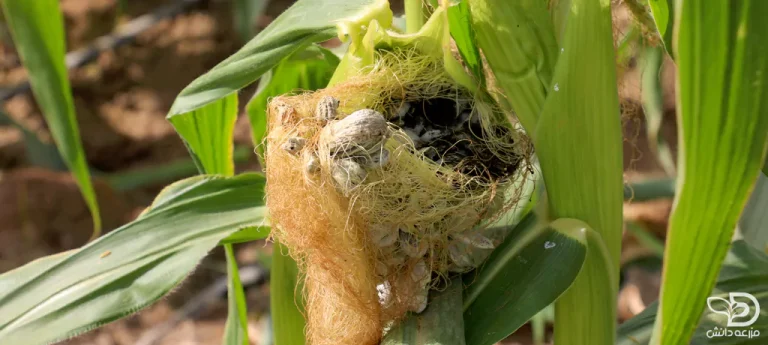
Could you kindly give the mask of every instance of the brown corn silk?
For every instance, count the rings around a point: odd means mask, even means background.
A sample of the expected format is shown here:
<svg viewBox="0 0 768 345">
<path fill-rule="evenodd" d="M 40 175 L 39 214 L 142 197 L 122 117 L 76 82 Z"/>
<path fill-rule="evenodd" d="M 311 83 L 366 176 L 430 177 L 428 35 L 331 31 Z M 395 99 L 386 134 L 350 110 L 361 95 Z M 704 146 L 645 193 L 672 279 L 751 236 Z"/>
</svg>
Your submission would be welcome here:
<svg viewBox="0 0 768 345">
<path fill-rule="evenodd" d="M 425 157 L 402 130 L 390 124 L 391 135 L 383 139 L 383 147 L 390 152 L 388 164 L 369 170 L 364 181 L 348 192 L 341 189 L 330 173 L 337 162 L 320 135 L 327 122 L 315 116 L 316 105 L 325 96 L 331 96 L 341 101 L 336 119 L 340 119 L 359 109 L 375 109 L 390 121 L 403 103 L 428 99 L 447 98 L 472 104 L 472 118 L 482 124 L 483 133 L 472 133 L 502 160 L 516 160 L 520 165 L 515 174 L 528 174 L 527 159 L 531 154 L 531 147 L 524 135 L 516 131 L 495 132 L 496 119 L 506 116 L 490 104 L 476 100 L 465 90 L 455 84 L 437 61 L 408 51 L 378 53 L 375 65 L 350 80 L 316 92 L 277 97 L 270 102 L 268 112 L 269 126 L 266 144 L 267 203 L 274 226 L 273 235 L 287 246 L 304 273 L 308 341 L 314 345 L 357 345 L 378 344 L 384 328 L 405 315 L 421 288 L 413 269 L 422 261 L 426 264 L 429 286 L 437 286 L 450 271 L 465 271 L 472 268 L 457 266 L 451 259 L 447 248 L 458 235 L 482 231 L 482 225 L 508 209 L 517 202 L 520 194 L 508 192 L 517 176 L 493 178 L 484 175 L 481 166 L 472 174 L 452 166 L 441 165 Z M 408 234 L 424 254 L 419 257 L 406 256 L 398 245 L 382 247 L 371 242 L 371 228 L 377 226 Z M 280 147 L 291 137 L 306 138 L 306 145 L 298 152 L 288 152 Z M 376 286 L 384 282 L 389 284 L 391 298 L 380 304 Z M 307 170 L 307 163 L 313 154 L 318 158 L 320 168 L 316 171 Z"/>
</svg>

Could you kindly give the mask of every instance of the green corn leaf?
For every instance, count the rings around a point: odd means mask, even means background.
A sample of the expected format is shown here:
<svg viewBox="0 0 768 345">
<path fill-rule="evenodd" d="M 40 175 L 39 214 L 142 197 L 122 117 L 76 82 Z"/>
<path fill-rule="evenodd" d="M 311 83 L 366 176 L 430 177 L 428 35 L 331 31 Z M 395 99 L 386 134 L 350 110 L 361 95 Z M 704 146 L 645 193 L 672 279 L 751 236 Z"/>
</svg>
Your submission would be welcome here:
<svg viewBox="0 0 768 345">
<path fill-rule="evenodd" d="M 218 174 L 229 176 L 234 174 L 233 151 L 233 130 L 237 115 L 237 94 L 231 94 L 213 103 L 208 104 L 191 112 L 187 113 L 168 116 L 168 120 L 172 123 L 177 132 L 181 136 L 193 155 L 194 160 L 202 166 L 198 168 L 201 173 Z"/>
<path fill-rule="evenodd" d="M 233 138 L 233 130 L 237 115 L 237 94 L 232 94 L 188 113 L 169 116 L 169 120 L 183 139 L 195 161 L 199 163 L 199 173 L 217 174 L 228 176 L 234 175 Z M 248 323 L 246 302 L 232 243 L 224 243 L 228 276 L 228 316 L 225 327 L 224 338 L 224 345 L 249 345 L 247 329 Z"/>
<path fill-rule="evenodd" d="M 260 15 L 264 13 L 269 3 L 269 0 L 236 0 L 232 3 L 234 26 L 242 41 L 246 42 L 252 38 L 255 35 L 256 23 Z"/>
<path fill-rule="evenodd" d="M 482 51 L 496 79 L 498 86 L 502 88 L 517 117 L 529 133 L 533 133 L 538 118 L 551 85 L 552 75 L 558 56 L 558 50 L 553 26 L 547 7 L 547 1 L 529 0 L 516 1 L 500 0 L 470 0 L 472 22 L 476 35 L 477 44 Z"/>
<path fill-rule="evenodd" d="M 614 57 L 610 0 L 571 0 L 567 9 L 561 43 L 560 54 L 534 135 L 534 143 L 540 162 L 547 191 L 550 218 L 576 218 L 589 225 L 600 237 L 608 251 L 607 260 L 600 250 L 590 251 L 583 268 L 573 285 L 556 303 L 555 344 L 611 344 L 615 336 L 616 305 L 614 300 L 605 297 L 615 295 L 618 287 L 618 267 L 622 233 L 622 138 Z M 604 246 L 595 244 L 595 249 Z"/>
<path fill-rule="evenodd" d="M 740 234 L 746 242 L 759 250 L 768 251 L 768 211 L 768 182 L 768 178 L 765 174 L 760 174 L 756 183 L 753 191 L 739 221 L 739 226 Z"/>
<path fill-rule="evenodd" d="M 299 273 L 296 262 L 287 254 L 288 248 L 275 241 L 272 258 L 272 266 L 270 280 L 270 302 L 274 332 L 275 345 L 302 345 L 306 343 L 304 330 L 307 325 L 303 315 L 305 303 L 300 292 L 304 289 L 298 277 Z"/>
<path fill-rule="evenodd" d="M 430 301 L 428 307 L 421 313 L 416 315 L 410 314 L 402 321 L 386 334 L 380 345 L 465 345 L 464 320 L 462 310 L 462 292 L 463 284 L 460 277 L 456 277 L 451 280 L 449 285 L 441 291 L 434 290 L 430 292 Z"/>
<path fill-rule="evenodd" d="M 671 176 L 675 175 L 675 167 L 673 158 L 670 147 L 661 135 L 662 122 L 664 117 L 663 102 L 663 91 L 661 86 L 660 75 L 661 68 L 664 56 L 662 49 L 657 47 L 645 48 L 644 58 L 645 62 L 642 78 L 642 96 L 643 108 L 646 119 L 647 127 L 647 134 L 650 151 L 656 154 L 657 158 L 665 172 Z"/>
<path fill-rule="evenodd" d="M 0 110 L 0 126 L 11 126 L 21 132 L 23 140 L 26 160 L 30 163 L 30 165 L 56 171 L 66 170 L 67 167 L 62 158 L 55 145 L 50 143 L 45 143 L 41 141 L 37 134 L 21 125 L 7 114 Z"/>
<path fill-rule="evenodd" d="M 405 33 L 414 33 L 419 31 L 424 24 L 426 20 L 426 5 L 424 0 L 403 0 L 404 6 L 406 26 Z"/>
<path fill-rule="evenodd" d="M 242 243 L 265 239 L 269 236 L 270 228 L 267 224 L 268 215 L 266 206 L 259 208 L 257 212 L 261 213 L 261 217 L 266 221 L 261 226 L 248 227 L 240 230 L 221 240 L 219 244 L 233 244 Z"/>
<path fill-rule="evenodd" d="M 65 65 L 65 56 L 66 50 L 62 16 L 58 0 L 2 0 L 2 8 L 20 57 L 28 72 L 31 88 L 63 160 L 72 172 L 92 215 L 94 227 L 92 239 L 98 237 L 101 231 L 101 220 L 97 202 L 81 141 L 69 82 Z"/>
<path fill-rule="evenodd" d="M 648 0 L 655 25 L 659 35 L 662 39 L 667 52 L 671 55 L 672 49 L 673 26 L 674 22 L 674 12 L 675 0 Z"/>
<path fill-rule="evenodd" d="M 486 263 L 475 272 L 465 273 L 464 282 L 468 286 L 465 291 L 464 308 L 465 332 L 467 345 L 492 345 L 505 338 L 527 322 L 540 311 L 553 302 L 571 285 L 581 269 L 587 254 L 586 231 L 580 228 L 563 229 L 561 221 L 545 227 L 537 225 L 535 215 L 529 214 L 491 255 Z"/>
<path fill-rule="evenodd" d="M 198 168 L 194 159 L 188 158 L 180 158 L 159 165 L 143 167 L 115 173 L 105 176 L 107 182 L 115 191 L 125 191 L 139 188 L 149 186 L 163 185 L 171 182 L 198 174 Z M 234 149 L 233 156 L 235 163 L 240 163 L 247 162 L 253 155 L 253 150 L 251 147 L 239 146 Z"/>
<path fill-rule="evenodd" d="M 247 329 L 248 322 L 247 311 L 247 302 L 241 281 L 239 275 L 239 270 L 232 246 L 231 244 L 225 244 L 225 252 L 227 265 L 228 283 L 228 316 L 225 325 L 223 345 L 250 345 Z"/>
<path fill-rule="evenodd" d="M 264 143 L 267 127 L 266 111 L 268 100 L 273 97 L 296 91 L 307 91 L 320 89 L 326 86 L 339 62 L 339 58 L 326 49 L 313 45 L 295 53 L 281 62 L 273 69 L 262 76 L 257 91 L 247 105 L 246 110 L 251 122 L 253 142 L 262 158 L 265 150 Z"/>
<path fill-rule="evenodd" d="M 171 115 L 189 112 L 233 93 L 257 80 L 260 76 L 276 65 L 284 58 L 310 44 L 327 40 L 334 37 L 338 34 L 340 38 L 346 39 L 357 34 L 361 25 L 366 25 L 374 18 L 387 27 L 391 24 L 392 16 L 387 0 L 299 0 L 276 19 L 271 24 L 237 52 L 191 83 L 178 95 L 170 111 Z"/>
<path fill-rule="evenodd" d="M 663 179 L 655 179 L 637 182 L 626 185 L 624 189 L 624 199 L 628 201 L 638 202 L 663 198 L 672 198 L 675 194 L 675 180 L 671 178 L 665 178 Z"/>
<path fill-rule="evenodd" d="M 469 0 L 459 0 L 458 2 L 448 7 L 448 17 L 450 32 L 464 63 L 469 69 L 477 80 L 484 84 L 484 76 L 481 56 L 475 40 L 475 34 L 472 25 L 472 19 L 470 11 Z"/>
<path fill-rule="evenodd" d="M 74 336 L 131 314 L 153 303 L 171 291 L 192 271 L 200 260 L 223 238 L 243 227 L 259 225 L 263 222 L 259 208 L 263 203 L 264 177 L 257 174 L 246 174 L 235 177 L 199 176 L 172 184 L 160 193 L 151 207 L 136 220 L 98 239 L 79 249 L 38 260 L 0 276 L 0 344 L 46 344 Z"/>
<path fill-rule="evenodd" d="M 756 249 L 745 241 L 735 241 L 732 246 L 724 262 L 719 274 L 716 286 L 704 300 L 700 301 L 700 305 L 707 306 L 707 297 L 717 297 L 729 299 L 729 292 L 745 292 L 754 296 L 760 305 L 760 314 L 756 323 L 749 327 L 743 328 L 727 327 L 727 315 L 713 313 L 709 308 L 704 308 L 704 313 L 694 331 L 690 344 L 695 345 L 709 345 L 713 344 L 728 345 L 765 345 L 765 337 L 768 332 L 768 324 L 764 320 L 768 319 L 768 311 L 764 306 L 768 305 L 768 255 L 763 251 Z M 642 312 L 618 327 L 617 345 L 644 345 L 649 344 L 658 307 L 658 303 L 653 303 Z M 733 331 L 737 330 L 760 331 L 760 336 L 751 338 L 734 336 L 728 337 L 708 337 L 707 332 L 712 332 L 716 327 L 720 330 L 727 328 Z M 755 315 L 755 306 L 748 300 L 738 298 L 738 302 L 746 303 L 750 310 L 746 315 L 737 321 L 746 321 Z"/>
<path fill-rule="evenodd" d="M 755 0 L 721 2 L 687 1 L 678 3 L 676 60 L 678 67 L 678 121 L 680 128 L 680 164 L 675 205 L 669 224 L 659 312 L 655 326 L 652 344 L 687 344 L 705 306 L 704 302 L 714 285 L 722 261 L 725 256 L 737 222 L 763 165 L 766 149 L 768 129 L 768 37 L 765 33 L 768 14 L 768 2 Z"/>
</svg>

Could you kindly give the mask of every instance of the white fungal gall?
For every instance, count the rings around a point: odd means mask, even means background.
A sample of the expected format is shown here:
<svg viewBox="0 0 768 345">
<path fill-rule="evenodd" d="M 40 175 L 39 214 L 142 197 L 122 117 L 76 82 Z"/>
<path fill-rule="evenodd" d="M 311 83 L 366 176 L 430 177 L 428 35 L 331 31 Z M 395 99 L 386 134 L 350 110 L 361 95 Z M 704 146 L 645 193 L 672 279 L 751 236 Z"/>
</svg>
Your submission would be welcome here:
<svg viewBox="0 0 768 345">
<path fill-rule="evenodd" d="M 405 133 L 414 144 L 416 145 L 421 142 L 421 137 L 413 130 L 409 129 L 405 129 L 404 131 Z"/>
<path fill-rule="evenodd" d="M 278 110 L 276 115 L 278 123 L 282 123 L 286 122 L 295 115 L 295 109 L 291 106 L 284 102 L 280 100 L 275 100 L 272 102 L 274 109 Z"/>
<path fill-rule="evenodd" d="M 332 176 L 335 181 L 342 192 L 346 194 L 362 183 L 367 176 L 367 172 L 358 163 L 351 159 L 342 159 L 334 162 L 332 169 Z"/>
<path fill-rule="evenodd" d="M 376 286 L 379 299 L 379 303 L 384 306 L 389 305 L 392 301 L 391 286 L 389 282 L 386 281 Z"/>
<path fill-rule="evenodd" d="M 397 118 L 401 118 L 405 116 L 411 108 L 411 104 L 407 102 L 405 102 L 397 109 L 396 114 Z"/>
<path fill-rule="evenodd" d="M 321 98 L 316 107 L 315 114 L 316 117 L 321 120 L 328 121 L 335 119 L 337 115 L 337 111 L 339 104 L 339 100 L 331 96 L 325 96 Z"/>
<path fill-rule="evenodd" d="M 429 289 L 425 288 L 418 291 L 416 295 L 412 296 L 412 299 L 409 308 L 409 310 L 415 313 L 419 313 L 423 312 L 426 308 L 428 303 L 428 295 Z"/>
<path fill-rule="evenodd" d="M 427 130 L 425 133 L 420 136 L 420 139 L 425 142 L 430 142 L 438 138 L 446 135 L 447 133 L 439 129 L 430 129 L 432 130 Z"/>
<path fill-rule="evenodd" d="M 393 245 L 397 241 L 398 237 L 398 230 L 396 227 L 379 224 L 376 224 L 371 226 L 369 231 L 371 242 L 375 245 L 380 248 L 387 247 Z"/>
<path fill-rule="evenodd" d="M 409 233 L 404 231 L 400 231 L 399 236 L 399 245 L 402 252 L 408 256 L 414 258 L 418 258 L 422 257 L 426 254 L 427 250 L 427 243 L 423 241 L 419 241 L 416 237 Z"/>
<path fill-rule="evenodd" d="M 389 271 L 387 265 L 381 262 L 376 262 L 375 267 L 376 274 L 383 277 L 387 275 Z"/>
<path fill-rule="evenodd" d="M 348 116 L 340 120 L 332 122 L 324 128 L 321 137 L 321 141 L 326 143 L 331 154 L 336 155 L 340 154 L 346 156 L 350 156 L 361 151 L 367 151 L 386 140 L 390 136 L 390 131 L 386 120 L 382 114 L 374 110 L 368 109 L 363 109 L 354 112 Z"/>
<path fill-rule="evenodd" d="M 292 154 L 294 154 L 301 150 L 306 144 L 306 139 L 298 137 L 289 137 L 281 146 L 282 149 Z"/>
<path fill-rule="evenodd" d="M 460 271 L 473 266 L 473 263 L 467 247 L 461 245 L 461 243 L 455 242 L 448 245 L 448 251 L 449 257 L 453 263 L 457 266 L 458 270 Z"/>
<path fill-rule="evenodd" d="M 390 154 L 389 150 L 383 148 L 373 152 L 372 154 L 365 156 L 361 158 L 363 164 L 366 169 L 377 169 L 386 166 L 389 161 Z"/>
<path fill-rule="evenodd" d="M 455 238 L 464 243 L 480 249 L 494 249 L 495 247 L 492 241 L 488 238 L 482 235 L 477 233 L 463 234 L 462 233 L 451 235 Z"/>
<path fill-rule="evenodd" d="M 305 171 L 310 174 L 314 174 L 320 171 L 320 162 L 318 156 L 313 153 L 308 153 L 310 154 L 305 154 L 304 161 L 305 159 L 304 165 L 305 163 Z"/>
<path fill-rule="evenodd" d="M 430 272 L 424 260 L 419 260 L 412 268 L 410 274 L 412 281 L 418 284 L 421 289 L 429 285 L 430 279 Z"/>
</svg>

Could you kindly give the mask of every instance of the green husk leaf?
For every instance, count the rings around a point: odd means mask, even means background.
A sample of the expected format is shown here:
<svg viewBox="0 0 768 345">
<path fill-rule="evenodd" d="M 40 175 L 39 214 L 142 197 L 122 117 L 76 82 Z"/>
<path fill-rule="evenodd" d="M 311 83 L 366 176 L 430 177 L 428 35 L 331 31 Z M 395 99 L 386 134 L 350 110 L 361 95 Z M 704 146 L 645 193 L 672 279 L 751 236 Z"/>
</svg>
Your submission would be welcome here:
<svg viewBox="0 0 768 345">
<path fill-rule="evenodd" d="M 464 281 L 466 285 L 464 304 L 465 332 L 467 345 L 492 345 L 505 338 L 527 322 L 540 311 L 555 301 L 572 283 L 581 269 L 587 254 L 586 228 L 583 223 L 573 220 L 559 220 L 548 226 L 539 225 L 534 214 L 529 214 L 491 255 L 486 263 L 476 271 L 465 274 Z"/>
<path fill-rule="evenodd" d="M 480 81 L 482 85 L 485 85 L 481 54 L 476 43 L 474 30 L 472 26 L 472 19 L 470 11 L 469 0 L 460 0 L 456 3 L 449 6 L 447 11 L 450 31 L 451 35 L 462 58 L 463 62 L 473 74 L 474 78 Z"/>
<path fill-rule="evenodd" d="M 443 7 L 437 7 L 429 19 L 419 31 L 411 34 L 401 34 L 385 30 L 388 28 L 376 21 L 372 21 L 365 32 L 359 36 L 352 39 L 350 43 L 349 49 L 342 59 L 329 84 L 331 86 L 343 81 L 348 80 L 366 72 L 366 68 L 374 64 L 376 50 L 381 49 L 401 48 L 414 49 L 421 54 L 442 60 L 446 72 L 460 85 L 473 92 L 478 92 L 478 84 L 464 69 L 460 62 L 455 59 L 451 53 L 450 44 L 450 35 L 447 12 Z"/>
<path fill-rule="evenodd" d="M 554 68 L 558 58 L 558 49 L 553 26 L 545 1 L 531 0 L 516 1 L 498 0 L 470 0 L 473 27 L 475 31 L 477 44 L 482 51 L 496 79 L 497 84 L 504 92 L 502 104 L 508 101 L 520 121 L 529 133 L 533 134 L 535 127 L 551 85 Z"/>
<path fill-rule="evenodd" d="M 417 315 L 410 314 L 402 321 L 385 335 L 381 345 L 465 345 L 464 319 L 462 311 L 462 292 L 463 284 L 460 276 L 450 280 L 450 284 L 441 291 L 434 290 L 430 292 L 430 302 L 427 308 L 421 313 Z"/>
<path fill-rule="evenodd" d="M 600 238 L 594 243 L 605 243 L 590 248 L 584 267 L 574 283 L 555 305 L 556 318 L 555 342 L 573 344 L 601 344 L 612 343 L 615 336 L 616 305 L 613 299 L 606 300 L 606 296 L 614 296 L 618 287 L 618 271 L 622 232 L 622 137 L 613 43 L 610 1 L 571 0 L 561 41 L 560 55 L 551 82 L 547 87 L 549 91 L 533 136 L 547 189 L 550 218 L 576 218 L 589 225 Z M 597 249 L 604 246 L 608 255 Z"/>
</svg>

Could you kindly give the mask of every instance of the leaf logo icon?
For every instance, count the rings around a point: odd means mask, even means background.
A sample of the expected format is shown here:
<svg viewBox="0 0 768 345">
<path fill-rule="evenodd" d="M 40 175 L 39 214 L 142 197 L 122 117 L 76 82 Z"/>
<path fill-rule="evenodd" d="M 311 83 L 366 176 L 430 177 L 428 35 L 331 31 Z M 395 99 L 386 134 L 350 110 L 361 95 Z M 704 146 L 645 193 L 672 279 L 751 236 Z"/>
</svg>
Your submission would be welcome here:
<svg viewBox="0 0 768 345">
<path fill-rule="evenodd" d="M 731 292 L 729 295 L 729 300 L 718 297 L 710 297 L 707 299 L 707 303 L 710 310 L 715 313 L 726 315 L 728 318 L 727 327 L 746 327 L 754 324 L 760 314 L 760 307 L 759 303 L 755 297 L 749 293 L 737 292 Z M 746 317 L 750 314 L 751 310 L 750 304 L 738 301 L 736 301 L 736 298 L 747 298 L 755 308 L 755 312 L 753 316 L 750 320 L 743 322 L 734 321 L 734 319 Z"/>
</svg>

